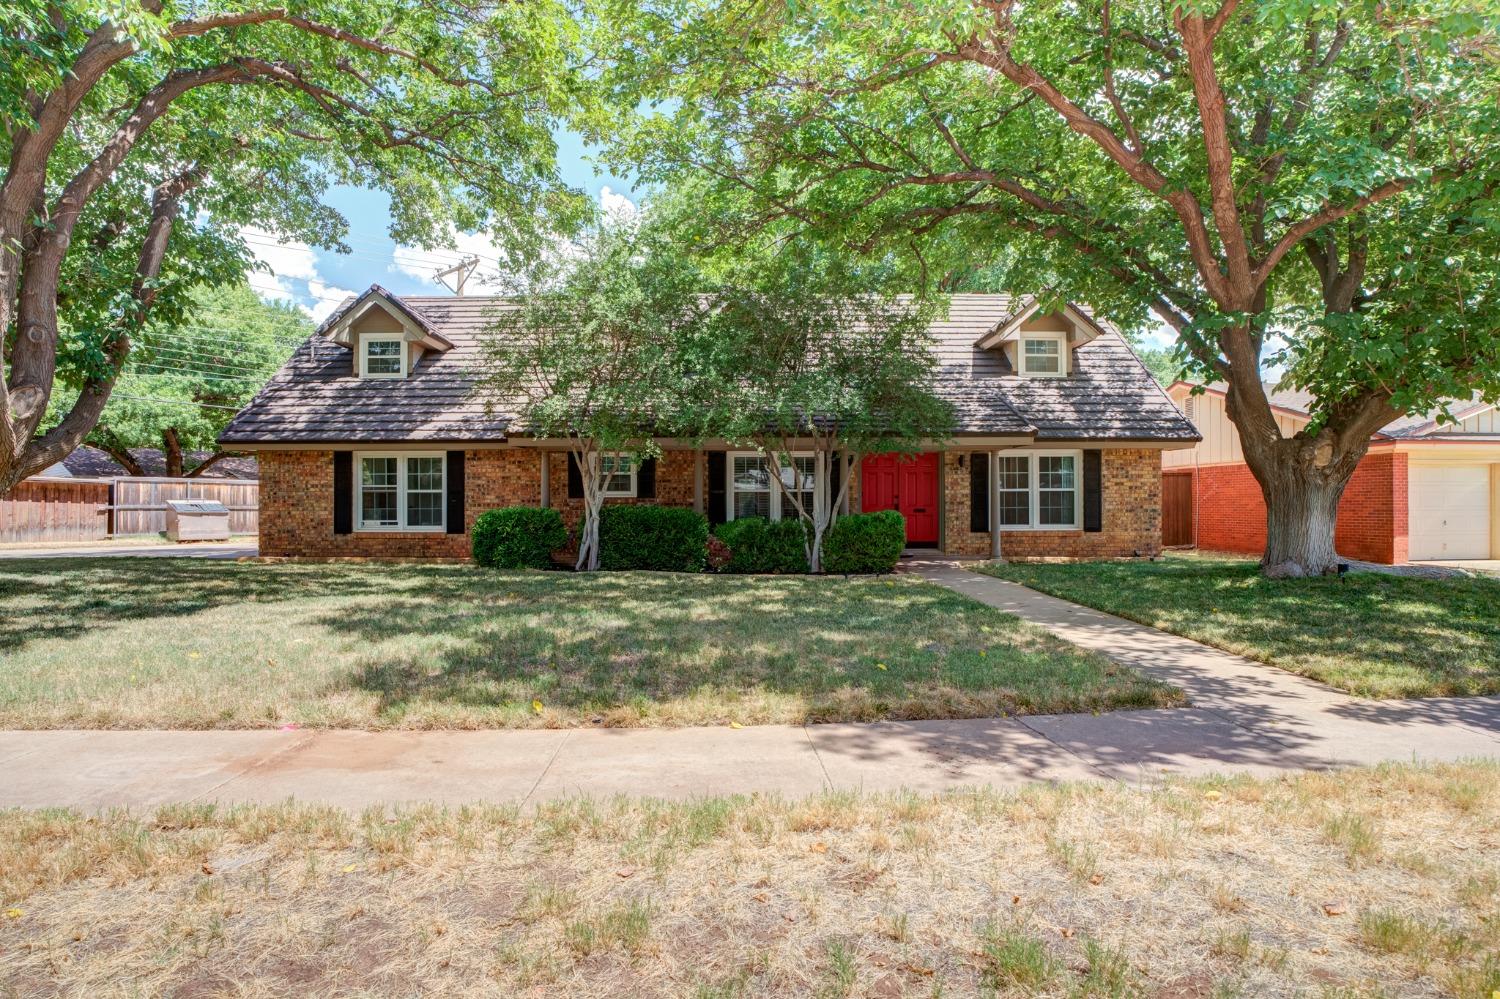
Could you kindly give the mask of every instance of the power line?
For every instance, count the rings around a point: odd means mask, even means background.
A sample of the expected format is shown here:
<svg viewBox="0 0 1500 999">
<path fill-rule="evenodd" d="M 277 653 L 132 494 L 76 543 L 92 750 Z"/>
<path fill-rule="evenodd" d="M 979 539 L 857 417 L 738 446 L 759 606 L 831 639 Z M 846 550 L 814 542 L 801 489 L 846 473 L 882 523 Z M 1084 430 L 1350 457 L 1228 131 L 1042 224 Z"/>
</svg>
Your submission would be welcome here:
<svg viewBox="0 0 1500 999">
<path fill-rule="evenodd" d="M 189 400 L 173 399 L 164 397 L 142 396 L 116 392 L 111 392 L 111 398 L 117 398 L 140 401 L 181 405 L 196 408 L 210 408 L 238 412 L 242 407 L 196 402 Z"/>
</svg>

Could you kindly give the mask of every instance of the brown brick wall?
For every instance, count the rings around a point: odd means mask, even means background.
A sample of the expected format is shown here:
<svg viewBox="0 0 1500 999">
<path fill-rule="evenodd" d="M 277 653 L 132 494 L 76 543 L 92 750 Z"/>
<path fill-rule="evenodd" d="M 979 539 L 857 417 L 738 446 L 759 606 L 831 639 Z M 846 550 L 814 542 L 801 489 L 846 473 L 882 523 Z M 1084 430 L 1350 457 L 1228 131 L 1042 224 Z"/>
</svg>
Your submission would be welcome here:
<svg viewBox="0 0 1500 999">
<path fill-rule="evenodd" d="M 260 473 L 260 553 L 272 557 L 468 558 L 469 550 L 468 530 L 481 512 L 499 506 L 538 502 L 537 453 L 518 450 L 470 450 L 465 455 L 465 531 L 462 535 L 431 532 L 358 532 L 342 535 L 333 534 L 333 460 L 331 451 L 263 451 L 258 454 Z"/>
<path fill-rule="evenodd" d="M 1156 555 L 1161 549 L 1161 451 L 1154 449 L 1104 449 L 1101 453 L 1102 530 L 1098 532 L 1068 531 L 1002 531 L 1002 551 L 1006 558 L 1051 557 L 1082 558 L 1128 557 L 1134 554 Z M 944 456 L 945 528 L 944 550 L 951 554 L 988 556 L 992 550 L 990 532 L 970 532 L 969 463 L 973 456 L 969 452 L 949 451 Z M 959 468 L 959 455 L 965 455 L 965 466 Z"/>
</svg>

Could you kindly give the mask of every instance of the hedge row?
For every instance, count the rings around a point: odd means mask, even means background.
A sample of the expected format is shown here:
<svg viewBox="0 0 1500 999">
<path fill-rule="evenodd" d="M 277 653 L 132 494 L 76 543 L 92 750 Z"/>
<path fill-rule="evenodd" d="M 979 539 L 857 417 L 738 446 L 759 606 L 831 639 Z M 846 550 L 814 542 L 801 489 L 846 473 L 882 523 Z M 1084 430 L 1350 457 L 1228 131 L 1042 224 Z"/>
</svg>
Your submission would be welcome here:
<svg viewBox="0 0 1500 999">
<path fill-rule="evenodd" d="M 706 517 L 692 510 L 652 505 L 606 505 L 600 520 L 600 565 L 602 569 L 701 572 L 708 566 L 709 548 L 715 549 L 714 568 L 731 573 L 806 573 L 805 524 L 799 519 L 772 521 L 762 518 L 743 518 L 715 526 L 712 546 Z M 472 534 L 473 557 L 479 564 L 501 569 L 548 568 L 551 553 L 567 545 L 568 535 L 558 510 L 547 508 L 511 507 L 484 512 L 476 521 Z M 894 510 L 845 516 L 835 522 L 823 539 L 823 565 L 826 572 L 841 574 L 885 573 L 895 568 L 905 544 L 904 518 Z"/>
</svg>

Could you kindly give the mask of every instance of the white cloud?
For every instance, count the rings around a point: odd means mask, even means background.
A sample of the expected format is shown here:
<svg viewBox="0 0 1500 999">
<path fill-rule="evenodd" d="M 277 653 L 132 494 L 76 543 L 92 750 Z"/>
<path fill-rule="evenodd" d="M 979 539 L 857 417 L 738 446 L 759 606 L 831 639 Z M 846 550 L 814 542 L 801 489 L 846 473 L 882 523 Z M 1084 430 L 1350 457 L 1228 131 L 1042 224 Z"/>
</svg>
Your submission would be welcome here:
<svg viewBox="0 0 1500 999">
<path fill-rule="evenodd" d="M 248 280 L 252 288 L 263 298 L 274 301 L 283 301 L 295 305 L 316 321 L 321 322 L 354 292 L 327 283 L 321 275 L 316 251 L 306 243 L 295 240 L 282 241 L 277 235 L 266 230 L 248 226 L 241 228 L 241 234 L 257 262 L 270 269 L 270 273 L 259 269 L 249 275 Z"/>
<path fill-rule="evenodd" d="M 603 186 L 600 193 L 600 203 L 606 220 L 614 222 L 631 220 L 638 216 L 640 211 L 639 207 L 627 196 L 614 191 L 608 186 Z"/>
<path fill-rule="evenodd" d="M 313 279 L 308 282 L 308 294 L 314 299 L 311 305 L 303 304 L 299 306 L 316 322 L 320 323 L 336 310 L 344 301 L 358 293 L 351 290 L 327 284 L 319 280 Z"/>
</svg>

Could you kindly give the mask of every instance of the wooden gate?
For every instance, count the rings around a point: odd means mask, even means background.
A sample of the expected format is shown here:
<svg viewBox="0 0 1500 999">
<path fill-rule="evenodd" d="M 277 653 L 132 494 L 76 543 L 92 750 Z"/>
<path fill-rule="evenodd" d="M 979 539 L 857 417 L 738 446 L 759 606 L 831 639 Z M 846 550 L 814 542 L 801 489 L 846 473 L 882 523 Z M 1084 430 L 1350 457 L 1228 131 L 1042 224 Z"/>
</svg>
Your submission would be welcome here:
<svg viewBox="0 0 1500 999">
<path fill-rule="evenodd" d="M 1192 471 L 1164 472 L 1162 483 L 1162 544 L 1166 547 L 1194 545 L 1193 500 L 1194 475 Z"/>
</svg>

